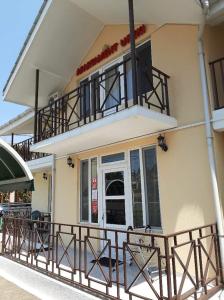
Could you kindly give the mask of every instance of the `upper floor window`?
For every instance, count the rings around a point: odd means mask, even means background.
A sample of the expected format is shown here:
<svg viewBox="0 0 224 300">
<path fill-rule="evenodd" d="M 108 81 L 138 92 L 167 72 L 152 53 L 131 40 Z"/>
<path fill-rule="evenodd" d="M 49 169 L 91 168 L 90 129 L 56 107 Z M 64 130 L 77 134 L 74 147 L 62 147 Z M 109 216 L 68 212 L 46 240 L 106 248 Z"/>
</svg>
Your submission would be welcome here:
<svg viewBox="0 0 224 300">
<path fill-rule="evenodd" d="M 107 65 L 102 68 L 101 69 L 80 82 L 81 102 L 80 112 L 82 117 L 88 117 L 95 111 L 108 111 L 113 112 L 112 108 L 115 108 L 122 104 L 125 99 L 129 100 L 133 100 L 132 75 L 132 67 L 130 53 L 121 57 L 114 62 Z M 136 48 L 137 64 L 138 95 L 140 96 L 146 94 L 152 90 L 153 83 L 151 49 L 151 42 L 149 41 Z"/>
</svg>

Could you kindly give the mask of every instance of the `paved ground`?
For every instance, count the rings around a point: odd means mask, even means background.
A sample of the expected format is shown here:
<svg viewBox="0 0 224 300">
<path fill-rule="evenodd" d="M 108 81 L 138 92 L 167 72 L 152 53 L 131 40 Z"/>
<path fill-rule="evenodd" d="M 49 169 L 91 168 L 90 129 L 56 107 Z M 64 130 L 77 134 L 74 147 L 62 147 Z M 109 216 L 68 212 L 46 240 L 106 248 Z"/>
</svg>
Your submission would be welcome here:
<svg viewBox="0 0 224 300">
<path fill-rule="evenodd" d="M 214 296 L 209 300 L 224 300 L 224 290 L 223 290 L 221 291 L 220 291 Z"/>
<path fill-rule="evenodd" d="M 0 299 L 5 300 L 35 300 L 39 299 L 37 298 L 32 295 L 21 289 L 17 286 L 1 277 L 0 278 Z"/>
</svg>

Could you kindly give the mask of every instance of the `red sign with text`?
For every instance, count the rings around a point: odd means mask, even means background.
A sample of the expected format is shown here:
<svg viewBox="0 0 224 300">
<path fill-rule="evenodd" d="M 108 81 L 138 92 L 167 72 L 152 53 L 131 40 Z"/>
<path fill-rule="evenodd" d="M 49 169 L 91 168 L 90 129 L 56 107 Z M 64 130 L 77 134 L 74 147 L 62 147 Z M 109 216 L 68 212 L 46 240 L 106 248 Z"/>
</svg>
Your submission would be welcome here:
<svg viewBox="0 0 224 300">
<path fill-rule="evenodd" d="M 98 212 L 98 201 L 96 200 L 92 200 L 92 212 L 93 214 L 97 214 Z"/>
<path fill-rule="evenodd" d="M 118 51 L 118 46 L 124 47 L 128 45 L 130 42 L 130 34 L 128 34 L 123 38 L 121 39 L 119 43 L 117 42 L 113 44 L 114 45 L 108 47 L 99 54 L 80 67 L 76 70 L 76 74 L 77 76 L 80 75 L 94 66 L 99 63 L 103 60 L 107 58 L 113 54 Z M 143 35 L 146 31 L 146 27 L 144 24 L 140 26 L 135 30 L 135 39 L 136 39 Z"/>
</svg>

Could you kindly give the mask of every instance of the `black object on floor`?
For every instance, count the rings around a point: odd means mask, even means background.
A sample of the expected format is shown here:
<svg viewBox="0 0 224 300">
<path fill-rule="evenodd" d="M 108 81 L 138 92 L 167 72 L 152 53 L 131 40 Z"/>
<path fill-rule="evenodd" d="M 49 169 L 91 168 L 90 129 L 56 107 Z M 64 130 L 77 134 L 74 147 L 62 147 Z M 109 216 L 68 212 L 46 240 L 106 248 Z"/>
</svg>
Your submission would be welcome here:
<svg viewBox="0 0 224 300">
<path fill-rule="evenodd" d="M 110 265 L 110 260 L 111 262 L 111 266 L 114 268 L 116 264 L 116 259 L 112 259 L 111 257 L 111 259 L 108 257 L 101 257 L 99 260 L 100 265 L 106 267 L 108 267 L 109 269 Z M 118 265 L 122 265 L 123 263 L 122 261 L 118 260 Z M 95 263 L 96 261 L 97 260 L 92 260 L 91 263 Z"/>
</svg>

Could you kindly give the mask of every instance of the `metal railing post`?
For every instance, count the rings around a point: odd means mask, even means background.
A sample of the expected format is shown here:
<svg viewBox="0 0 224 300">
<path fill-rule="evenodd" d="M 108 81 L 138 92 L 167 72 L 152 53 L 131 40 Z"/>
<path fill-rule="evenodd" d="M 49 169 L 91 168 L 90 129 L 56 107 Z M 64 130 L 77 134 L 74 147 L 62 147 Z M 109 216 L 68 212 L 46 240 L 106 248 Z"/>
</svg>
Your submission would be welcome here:
<svg viewBox="0 0 224 300">
<path fill-rule="evenodd" d="M 136 54 L 135 35 L 135 28 L 134 13 L 134 9 L 133 0 L 128 0 L 129 8 L 129 21 L 130 37 L 131 55 L 132 73 L 132 79 L 133 97 L 133 101 L 134 105 L 138 104 L 138 98 L 137 79 L 137 71 Z"/>
<path fill-rule="evenodd" d="M 170 238 L 166 237 L 164 239 L 165 246 L 164 244 L 165 248 L 165 255 L 166 265 L 167 281 L 167 291 L 168 299 L 172 299 L 172 287 L 171 278 L 171 274 L 170 257 L 171 259 L 170 254 L 169 243 L 169 239 Z"/>
<path fill-rule="evenodd" d="M 34 140 L 36 143 L 37 139 L 37 135 L 38 131 L 37 125 L 38 111 L 39 89 L 39 69 L 36 69 L 36 74 L 35 91 L 35 110 L 34 127 Z"/>
</svg>

